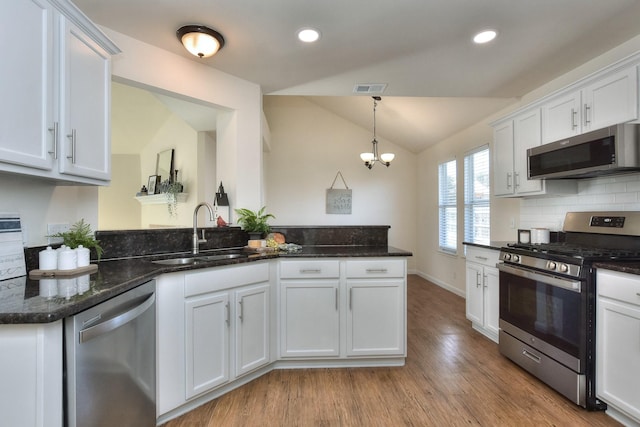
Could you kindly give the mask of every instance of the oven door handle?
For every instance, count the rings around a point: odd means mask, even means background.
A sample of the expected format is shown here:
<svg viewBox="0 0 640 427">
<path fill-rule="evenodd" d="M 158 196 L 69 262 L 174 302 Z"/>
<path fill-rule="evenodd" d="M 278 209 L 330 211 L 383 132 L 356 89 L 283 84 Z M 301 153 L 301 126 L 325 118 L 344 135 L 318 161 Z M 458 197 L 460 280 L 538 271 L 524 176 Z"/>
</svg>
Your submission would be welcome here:
<svg viewBox="0 0 640 427">
<path fill-rule="evenodd" d="M 577 281 L 535 272 L 527 269 L 517 268 L 511 266 L 503 263 L 498 263 L 497 267 L 502 272 L 533 280 L 579 293 L 581 290 L 582 285 L 581 281 Z"/>
</svg>

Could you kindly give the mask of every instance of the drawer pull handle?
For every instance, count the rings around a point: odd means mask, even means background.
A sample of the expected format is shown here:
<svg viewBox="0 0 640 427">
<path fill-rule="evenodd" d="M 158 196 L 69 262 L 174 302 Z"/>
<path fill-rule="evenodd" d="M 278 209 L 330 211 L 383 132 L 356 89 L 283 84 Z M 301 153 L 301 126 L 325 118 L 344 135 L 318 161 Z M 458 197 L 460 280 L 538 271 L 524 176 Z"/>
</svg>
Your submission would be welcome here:
<svg viewBox="0 0 640 427">
<path fill-rule="evenodd" d="M 488 259 L 487 257 L 481 256 L 475 256 L 475 258 L 483 261 L 487 261 Z"/>
<path fill-rule="evenodd" d="M 638 295 L 636 296 L 640 297 L 640 292 L 639 292 L 635 294 Z"/>
<path fill-rule="evenodd" d="M 530 352 L 525 349 L 523 349 L 522 352 L 522 354 L 535 362 L 539 364 L 540 362 L 541 364 L 541 358 L 538 356 Z"/>
<path fill-rule="evenodd" d="M 366 269 L 366 272 L 369 273 L 387 273 L 388 270 L 384 268 L 380 268 L 382 269 Z"/>
<path fill-rule="evenodd" d="M 301 269 L 300 272 L 302 274 L 317 274 L 321 273 L 322 270 L 320 269 Z"/>
</svg>

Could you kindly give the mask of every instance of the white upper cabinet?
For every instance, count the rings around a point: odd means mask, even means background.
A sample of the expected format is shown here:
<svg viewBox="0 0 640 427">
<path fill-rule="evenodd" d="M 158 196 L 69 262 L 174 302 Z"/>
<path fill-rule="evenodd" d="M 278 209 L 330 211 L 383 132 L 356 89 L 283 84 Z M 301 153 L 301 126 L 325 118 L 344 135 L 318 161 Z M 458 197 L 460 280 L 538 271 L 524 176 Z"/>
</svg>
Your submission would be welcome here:
<svg viewBox="0 0 640 427">
<path fill-rule="evenodd" d="M 494 126 L 493 163 L 493 191 L 495 196 L 510 197 L 520 197 L 532 195 L 559 194 L 571 194 L 576 192 L 577 188 L 575 181 L 566 180 L 562 181 L 548 181 L 536 179 L 528 179 L 527 149 L 541 145 L 541 120 L 540 109 L 534 108 L 523 111 L 512 119 L 504 121 Z"/>
<path fill-rule="evenodd" d="M 509 120 L 494 127 L 493 162 L 493 172 L 494 178 L 493 187 L 494 195 L 499 196 L 505 196 L 514 194 L 513 173 L 513 152 L 514 148 L 513 131 L 513 121 Z"/>
<path fill-rule="evenodd" d="M 47 129 L 53 126 L 53 9 L 47 2 L 34 0 L 5 0 L 0 7 L 0 24 L 5 35 L 2 42 L 3 58 L 0 75 L 0 161 L 48 171 L 53 168 L 54 158 L 49 152 L 53 150 L 53 132 Z M 12 41 L 7 35 L 19 34 L 20 43 Z"/>
<path fill-rule="evenodd" d="M 106 185 L 110 179 L 110 56 L 119 52 L 118 48 L 74 6 L 67 2 L 50 3 L 45 0 L 7 0 L 0 3 L 0 22 L 7 34 L 20 34 L 20 44 L 6 38 L 3 44 L 3 65 L 0 69 L 0 170 L 72 183 Z"/>
<path fill-rule="evenodd" d="M 634 65 L 615 72 L 604 74 L 582 88 L 553 97 L 542 105 L 542 116 L 543 130 L 542 135 L 543 143 L 551 142 L 608 126 L 635 120 L 638 118 L 638 102 L 637 67 Z"/>
<path fill-rule="evenodd" d="M 60 35 L 61 45 L 60 56 L 61 68 L 60 107 L 59 147 L 60 173 L 109 181 L 110 177 L 110 85 L 111 75 L 109 54 L 71 22 L 61 17 L 60 22 Z"/>
<path fill-rule="evenodd" d="M 514 189 L 517 194 L 524 194 L 541 193 L 543 190 L 543 180 L 528 180 L 528 172 L 527 149 L 541 145 L 541 123 L 540 110 L 536 108 L 525 112 L 514 119 L 514 157 L 513 161 L 514 167 Z"/>
</svg>

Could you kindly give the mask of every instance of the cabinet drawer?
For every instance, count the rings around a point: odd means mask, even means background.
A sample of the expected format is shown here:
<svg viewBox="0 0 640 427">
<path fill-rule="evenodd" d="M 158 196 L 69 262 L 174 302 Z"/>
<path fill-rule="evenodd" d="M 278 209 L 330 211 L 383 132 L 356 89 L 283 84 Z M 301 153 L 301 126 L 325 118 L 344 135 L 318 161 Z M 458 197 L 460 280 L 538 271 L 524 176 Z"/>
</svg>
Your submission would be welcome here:
<svg viewBox="0 0 640 427">
<path fill-rule="evenodd" d="M 607 297 L 629 303 L 640 305 L 640 276 L 638 275 L 612 271 L 598 270 L 596 281 L 597 291 L 599 296 Z"/>
<path fill-rule="evenodd" d="M 338 278 L 340 275 L 340 266 L 338 260 L 301 260 L 291 261 L 287 260 L 280 263 L 280 277 L 284 279 L 297 278 Z"/>
<path fill-rule="evenodd" d="M 350 260 L 346 262 L 346 277 L 351 278 L 401 277 L 405 277 L 405 261 L 398 259 L 393 260 L 385 259 L 371 259 L 369 260 Z"/>
<path fill-rule="evenodd" d="M 256 283 L 265 282 L 269 281 L 269 264 L 261 262 L 259 263 L 245 264 L 241 266 L 225 267 L 219 267 L 191 272 L 185 273 L 185 297 L 246 285 Z"/>
<path fill-rule="evenodd" d="M 466 260 L 482 264 L 488 266 L 495 267 L 498 262 L 499 258 L 499 250 L 478 247 L 476 246 L 466 245 Z"/>
</svg>

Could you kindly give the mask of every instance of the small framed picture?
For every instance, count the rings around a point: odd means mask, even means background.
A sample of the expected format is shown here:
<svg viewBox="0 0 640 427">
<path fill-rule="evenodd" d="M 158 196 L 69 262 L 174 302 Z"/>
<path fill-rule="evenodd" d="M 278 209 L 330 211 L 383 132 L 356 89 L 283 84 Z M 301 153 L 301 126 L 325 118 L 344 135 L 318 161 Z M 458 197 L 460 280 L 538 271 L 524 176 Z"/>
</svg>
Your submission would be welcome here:
<svg viewBox="0 0 640 427">
<path fill-rule="evenodd" d="M 151 175 L 149 177 L 147 189 L 148 189 L 148 195 L 152 195 L 156 194 L 156 191 L 157 185 L 160 181 L 160 176 L 158 175 Z"/>
</svg>

